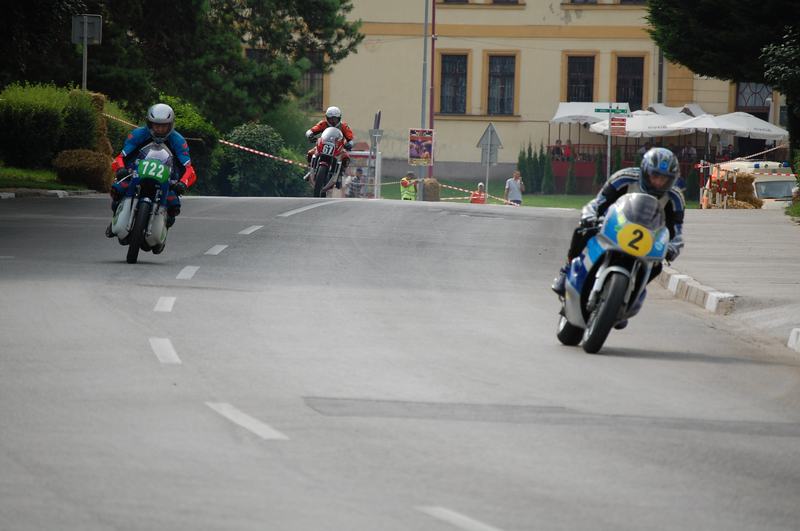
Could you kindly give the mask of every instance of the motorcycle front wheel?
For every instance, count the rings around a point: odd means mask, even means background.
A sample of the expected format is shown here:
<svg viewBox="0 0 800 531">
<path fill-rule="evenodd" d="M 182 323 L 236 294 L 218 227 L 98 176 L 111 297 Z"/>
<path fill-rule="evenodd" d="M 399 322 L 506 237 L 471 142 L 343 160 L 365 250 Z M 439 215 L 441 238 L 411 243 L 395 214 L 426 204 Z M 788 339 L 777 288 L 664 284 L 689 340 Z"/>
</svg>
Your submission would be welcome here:
<svg viewBox="0 0 800 531">
<path fill-rule="evenodd" d="M 132 264 L 137 262 L 139 251 L 144 240 L 145 234 L 151 211 L 151 203 L 147 202 L 141 202 L 138 207 L 134 224 L 129 237 L 129 245 L 127 253 L 127 263 Z"/>
<path fill-rule="evenodd" d="M 629 277 L 617 272 L 611 272 L 606 280 L 600 299 L 591 314 L 587 323 L 587 327 L 583 335 L 583 350 L 588 353 L 597 353 L 602 347 L 619 314 L 628 285 Z"/>
<path fill-rule="evenodd" d="M 325 194 L 322 189 L 328 181 L 328 177 L 329 167 L 325 165 L 319 165 L 315 176 L 314 193 L 314 197 L 325 197 Z"/>
</svg>

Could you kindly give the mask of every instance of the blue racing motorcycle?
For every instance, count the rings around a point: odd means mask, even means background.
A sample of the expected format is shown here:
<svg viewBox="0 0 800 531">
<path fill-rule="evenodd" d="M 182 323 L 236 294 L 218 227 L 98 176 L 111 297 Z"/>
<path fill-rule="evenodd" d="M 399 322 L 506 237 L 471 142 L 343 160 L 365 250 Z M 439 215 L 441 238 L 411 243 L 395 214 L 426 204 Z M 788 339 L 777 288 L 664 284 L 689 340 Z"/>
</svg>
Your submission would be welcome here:
<svg viewBox="0 0 800 531">
<path fill-rule="evenodd" d="M 568 273 L 557 332 L 557 337 L 562 344 L 574 346 L 580 343 L 586 353 L 598 353 L 613 327 L 623 328 L 628 319 L 639 313 L 646 295 L 646 287 L 655 267 L 665 259 L 670 235 L 665 223 L 665 215 L 657 199 L 649 194 L 631 193 L 623 196 L 610 206 L 604 218 L 595 226 L 584 229 L 591 237 L 580 255 L 572 260 Z"/>
<path fill-rule="evenodd" d="M 174 155 L 164 144 L 152 143 L 141 149 L 137 157 L 135 169 L 125 179 L 131 179 L 125 196 L 119 203 L 112 219 L 111 232 L 117 236 L 121 244 L 128 244 L 127 263 L 136 263 L 140 249 L 158 254 L 162 252 L 165 246 L 168 230 L 166 225 L 167 211 L 167 198 L 173 166 Z"/>
</svg>

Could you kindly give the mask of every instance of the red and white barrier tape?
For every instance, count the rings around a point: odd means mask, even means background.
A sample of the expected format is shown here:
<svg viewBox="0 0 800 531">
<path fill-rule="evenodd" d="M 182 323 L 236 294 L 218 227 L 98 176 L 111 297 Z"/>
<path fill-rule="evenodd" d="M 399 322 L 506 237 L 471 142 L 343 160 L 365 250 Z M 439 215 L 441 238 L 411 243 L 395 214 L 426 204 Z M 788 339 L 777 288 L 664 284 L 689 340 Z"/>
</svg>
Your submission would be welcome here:
<svg viewBox="0 0 800 531">
<path fill-rule="evenodd" d="M 497 197 L 486 193 L 486 198 L 490 198 L 500 202 L 503 204 L 515 206 L 521 206 L 516 204 L 506 200 L 507 199 Z M 451 189 L 471 194 L 473 191 L 465 189 L 444 184 L 439 184 L 444 188 Z"/>
<path fill-rule="evenodd" d="M 726 161 L 716 163 L 712 163 L 704 164 L 698 163 L 694 165 L 694 169 L 699 169 L 712 168 L 716 166 L 727 163 L 732 162 L 749 162 L 748 158 L 749 159 L 774 151 L 781 149 L 787 148 L 789 144 L 783 144 L 776 146 L 758 153 L 751 154 L 744 157 L 740 157 Z"/>
</svg>

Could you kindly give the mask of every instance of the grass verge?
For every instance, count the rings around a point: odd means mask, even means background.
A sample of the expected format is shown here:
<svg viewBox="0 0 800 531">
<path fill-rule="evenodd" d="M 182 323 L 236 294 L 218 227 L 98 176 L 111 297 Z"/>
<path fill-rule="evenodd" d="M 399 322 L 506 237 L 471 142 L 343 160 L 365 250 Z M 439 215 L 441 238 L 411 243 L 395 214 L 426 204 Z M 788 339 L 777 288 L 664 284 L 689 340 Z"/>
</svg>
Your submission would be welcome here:
<svg viewBox="0 0 800 531">
<path fill-rule="evenodd" d="M 78 190 L 85 189 L 85 187 L 63 184 L 57 181 L 55 171 L 42 169 L 38 170 L 1 166 L 0 169 L 0 189 L 15 188 L 45 189 L 52 190 L 56 189 L 63 190 Z"/>
</svg>

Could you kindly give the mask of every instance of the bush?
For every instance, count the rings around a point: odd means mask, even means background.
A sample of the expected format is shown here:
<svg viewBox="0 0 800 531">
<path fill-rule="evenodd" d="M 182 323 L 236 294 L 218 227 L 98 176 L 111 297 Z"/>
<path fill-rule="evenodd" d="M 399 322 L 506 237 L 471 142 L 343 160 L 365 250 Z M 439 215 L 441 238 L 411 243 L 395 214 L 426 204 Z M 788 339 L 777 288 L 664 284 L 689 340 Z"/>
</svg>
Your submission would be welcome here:
<svg viewBox="0 0 800 531">
<path fill-rule="evenodd" d="M 9 165 L 24 167 L 47 167 L 59 148 L 64 119 L 62 111 L 68 103 L 67 92 L 50 85 L 24 85 L 14 84 L 5 88 L 0 95 L 0 156 Z"/>
<path fill-rule="evenodd" d="M 89 149 L 96 148 L 97 143 L 96 134 L 98 130 L 98 123 L 103 116 L 93 107 L 92 94 L 75 89 L 68 93 L 67 103 L 63 110 L 64 119 L 63 124 L 62 138 L 60 144 L 60 150 Z"/>
<path fill-rule="evenodd" d="M 577 194 L 577 183 L 575 169 L 575 161 L 572 157 L 569 162 L 568 169 L 567 177 L 565 185 L 565 194 Z"/>
<path fill-rule="evenodd" d="M 699 174 L 696 169 L 692 169 L 686 179 L 686 189 L 685 198 L 691 200 L 699 200 Z"/>
<path fill-rule="evenodd" d="M 113 156 L 121 151 L 125 141 L 132 127 L 118 120 L 124 120 L 125 122 L 134 123 L 134 120 L 115 103 L 106 99 L 104 106 L 104 112 L 118 119 L 106 118 L 107 136 L 110 142 Z"/>
<path fill-rule="evenodd" d="M 305 132 L 322 117 L 316 117 L 302 108 L 302 102 L 295 99 L 289 99 L 282 103 L 275 109 L 265 114 L 262 120 L 262 122 L 271 126 L 283 138 L 286 145 L 294 149 L 301 150 L 308 148 L 308 142 L 305 136 Z M 369 143 L 370 139 L 366 138 L 361 139 L 357 138 L 353 142 L 362 141 Z M 347 122 L 346 116 L 343 116 L 345 122 Z"/>
<path fill-rule="evenodd" d="M 595 155 L 595 170 L 594 183 L 595 187 L 599 190 L 606 182 L 606 168 L 604 164 L 604 159 L 603 154 L 599 153 Z"/>
<path fill-rule="evenodd" d="M 433 178 L 423 178 L 423 194 L 422 201 L 440 201 L 441 188 L 440 184 L 437 179 Z"/>
<path fill-rule="evenodd" d="M 160 101 L 171 106 L 175 112 L 176 121 L 175 127 L 186 139 L 189 146 L 192 163 L 198 175 L 196 191 L 207 194 L 216 194 L 220 193 L 219 187 L 213 176 L 217 175 L 219 168 L 219 161 L 222 155 L 219 143 L 220 134 L 212 124 L 200 114 L 196 107 L 178 98 L 162 94 Z"/>
<path fill-rule="evenodd" d="M 224 151 L 223 161 L 218 180 L 222 193 L 239 196 L 292 196 L 309 195 L 310 191 L 306 183 L 302 180 L 303 170 L 300 166 L 289 164 L 233 148 Z M 226 137 L 230 142 L 286 158 L 292 158 L 297 155 L 284 147 L 282 138 L 271 126 L 257 123 L 248 123 L 237 127 Z"/>
<path fill-rule="evenodd" d="M 542 182 L 541 192 L 546 195 L 555 193 L 555 185 L 551 158 L 549 155 L 545 155 L 544 160 L 544 168 Z"/>
<path fill-rule="evenodd" d="M 56 171 L 58 181 L 67 184 L 79 184 L 98 191 L 108 191 L 113 180 L 110 157 L 92 150 L 80 149 L 63 151 L 54 159 L 52 164 Z"/>
</svg>

